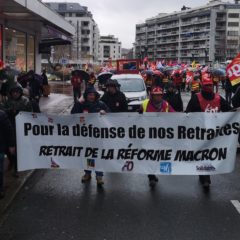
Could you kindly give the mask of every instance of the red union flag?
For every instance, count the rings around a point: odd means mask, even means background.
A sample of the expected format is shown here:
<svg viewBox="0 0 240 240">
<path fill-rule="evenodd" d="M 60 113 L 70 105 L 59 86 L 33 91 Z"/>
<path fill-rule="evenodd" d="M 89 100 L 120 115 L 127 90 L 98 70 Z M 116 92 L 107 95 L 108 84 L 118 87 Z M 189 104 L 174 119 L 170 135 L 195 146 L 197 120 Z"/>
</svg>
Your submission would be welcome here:
<svg viewBox="0 0 240 240">
<path fill-rule="evenodd" d="M 229 78 L 231 82 L 232 86 L 234 86 L 240 83 L 240 54 L 238 54 L 238 56 L 234 59 L 233 60 L 227 67 L 227 75 Z"/>
</svg>

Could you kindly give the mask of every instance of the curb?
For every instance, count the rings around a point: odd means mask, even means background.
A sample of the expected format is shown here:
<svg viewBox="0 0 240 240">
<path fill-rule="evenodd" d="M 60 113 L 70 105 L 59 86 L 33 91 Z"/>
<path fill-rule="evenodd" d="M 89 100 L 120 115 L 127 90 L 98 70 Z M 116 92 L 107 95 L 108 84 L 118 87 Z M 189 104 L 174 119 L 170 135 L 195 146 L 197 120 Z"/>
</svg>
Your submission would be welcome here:
<svg viewBox="0 0 240 240">
<path fill-rule="evenodd" d="M 23 178 L 19 185 L 13 193 L 7 202 L 4 206 L 0 213 L 3 214 L 5 213 L 15 198 L 16 196 L 25 184 L 28 179 L 32 176 L 35 171 L 36 170 L 32 170 L 28 172 Z"/>
</svg>

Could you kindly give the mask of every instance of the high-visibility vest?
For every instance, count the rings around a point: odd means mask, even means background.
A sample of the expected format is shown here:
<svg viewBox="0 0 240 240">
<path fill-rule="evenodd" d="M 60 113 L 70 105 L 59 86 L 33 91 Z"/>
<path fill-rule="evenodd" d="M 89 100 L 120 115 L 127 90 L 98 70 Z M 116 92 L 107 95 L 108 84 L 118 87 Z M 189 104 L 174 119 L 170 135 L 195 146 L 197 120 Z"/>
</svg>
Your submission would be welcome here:
<svg viewBox="0 0 240 240">
<path fill-rule="evenodd" d="M 168 83 L 168 81 L 169 81 L 167 77 L 164 77 L 163 79 L 163 83 Z"/>
<path fill-rule="evenodd" d="M 203 97 L 201 93 L 197 93 L 196 95 L 198 99 L 200 106 L 202 112 L 220 112 L 221 104 L 221 99 L 220 95 L 216 93 L 213 100 L 208 100 Z"/>
<path fill-rule="evenodd" d="M 143 112 L 147 112 L 147 109 L 150 101 L 151 100 L 148 99 L 144 100 L 142 104 Z M 169 112 L 169 106 L 168 102 L 166 102 L 165 111 L 162 112 Z"/>
<path fill-rule="evenodd" d="M 197 81 L 192 81 L 192 85 L 191 88 L 192 86 L 192 91 L 199 91 L 199 82 Z"/>
</svg>

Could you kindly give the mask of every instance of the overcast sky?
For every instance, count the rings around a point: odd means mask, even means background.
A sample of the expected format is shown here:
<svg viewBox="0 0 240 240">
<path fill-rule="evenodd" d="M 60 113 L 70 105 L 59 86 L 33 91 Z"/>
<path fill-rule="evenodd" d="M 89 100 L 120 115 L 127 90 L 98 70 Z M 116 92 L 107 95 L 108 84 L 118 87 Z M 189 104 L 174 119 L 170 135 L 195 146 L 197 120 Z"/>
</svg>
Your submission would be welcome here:
<svg viewBox="0 0 240 240">
<path fill-rule="evenodd" d="M 122 48 L 131 48 L 132 44 L 135 40 L 135 25 L 138 23 L 142 23 L 148 18 L 155 16 L 161 12 L 169 13 L 175 11 L 179 11 L 183 5 L 190 7 L 195 7 L 203 5 L 209 2 L 209 0 L 117 0 L 119 1 L 113 0 L 52 0 L 55 2 L 77 2 L 84 6 L 87 6 L 90 12 L 92 12 L 94 20 L 95 20 L 99 27 L 101 35 L 107 35 L 111 34 L 117 36 L 122 43 Z M 43 0 L 43 2 L 52 2 L 49 0 Z M 228 1 L 233 2 L 233 0 Z"/>
</svg>

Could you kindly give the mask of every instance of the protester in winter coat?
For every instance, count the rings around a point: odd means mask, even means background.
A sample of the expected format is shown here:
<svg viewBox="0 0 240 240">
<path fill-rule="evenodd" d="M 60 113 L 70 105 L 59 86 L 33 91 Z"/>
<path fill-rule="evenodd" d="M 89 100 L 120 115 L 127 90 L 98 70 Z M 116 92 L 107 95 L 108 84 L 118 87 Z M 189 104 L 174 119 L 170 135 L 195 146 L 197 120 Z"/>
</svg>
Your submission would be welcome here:
<svg viewBox="0 0 240 240">
<path fill-rule="evenodd" d="M 102 97 L 101 100 L 103 102 L 107 105 L 111 112 L 127 112 L 128 110 L 128 105 L 126 97 L 120 90 L 120 86 L 118 82 L 115 80 L 108 80 L 108 82 L 106 84 L 107 90 Z"/>
<path fill-rule="evenodd" d="M 233 97 L 232 98 L 232 104 L 234 108 L 240 108 L 240 86 L 239 86 L 236 91 Z M 238 141 L 240 145 L 240 133 L 239 136 Z"/>
<path fill-rule="evenodd" d="M 4 155 L 7 148 L 11 155 L 15 154 L 15 147 L 14 134 L 12 126 L 8 118 L 6 113 L 0 110 L 0 199 L 4 197 Z"/>
<path fill-rule="evenodd" d="M 14 130 L 15 138 L 15 147 L 16 145 L 16 129 L 15 118 L 17 114 L 21 111 L 30 112 L 32 111 L 32 106 L 30 102 L 27 98 L 23 96 L 23 89 L 18 83 L 14 85 L 16 86 L 12 86 L 10 90 L 10 94 L 8 100 L 1 105 L 0 104 L 0 109 L 4 110 L 7 114 Z M 17 159 L 16 155 L 12 156 L 8 155 L 10 162 L 10 166 L 15 168 L 14 169 L 14 176 L 18 177 L 17 172 Z"/>
<path fill-rule="evenodd" d="M 239 108 L 240 106 L 240 86 L 239 86 L 236 91 L 233 97 L 232 98 L 232 104 L 234 108 Z"/>
<path fill-rule="evenodd" d="M 175 112 L 173 108 L 171 106 L 167 101 L 163 100 L 163 89 L 159 87 L 153 87 L 150 92 L 150 99 L 146 99 L 142 104 L 140 111 L 140 113 L 147 112 Z M 150 187 L 154 188 L 157 182 L 158 182 L 158 178 L 154 175 L 150 174 L 151 175 L 148 175 L 149 183 Z"/>
<path fill-rule="evenodd" d="M 42 83 L 42 89 L 43 95 L 44 97 L 48 97 L 50 93 L 50 87 L 48 83 L 48 78 L 46 74 L 46 70 L 44 69 L 42 73 L 43 82 Z"/>
<path fill-rule="evenodd" d="M 179 92 L 180 94 L 181 90 L 181 86 L 183 81 L 183 78 L 179 72 L 177 72 L 173 75 L 172 80 L 173 78 L 173 82 L 176 88 Z"/>
<path fill-rule="evenodd" d="M 90 87 L 86 89 L 83 96 L 84 96 L 84 101 L 82 102 L 75 102 L 75 103 L 71 111 L 71 114 L 82 113 L 95 113 L 106 114 L 104 113 L 108 112 L 108 108 L 104 102 L 99 101 L 100 95 L 95 89 L 94 87 Z M 97 172 L 96 170 L 96 176 L 97 184 L 98 186 L 102 186 L 104 183 L 102 178 L 103 176 L 103 172 Z M 85 170 L 85 174 L 82 178 L 82 182 L 85 183 L 91 180 L 91 171 L 87 170 Z"/>
<path fill-rule="evenodd" d="M 73 87 L 74 102 L 78 102 L 77 101 L 81 96 L 81 87 L 83 83 L 82 79 L 77 74 L 73 74 L 71 78 L 71 83 Z"/>
<path fill-rule="evenodd" d="M 230 106 L 223 97 L 221 97 L 218 93 L 214 93 L 214 86 L 212 81 L 210 78 L 206 78 L 202 80 L 202 89 L 200 93 L 197 93 L 192 96 L 190 100 L 186 109 L 186 112 L 207 112 L 211 113 L 218 112 L 227 112 L 231 110 Z M 204 188 L 209 188 L 210 183 L 211 185 L 211 180 L 209 175 L 200 175 L 199 178 L 200 183 L 202 184 Z"/>
<path fill-rule="evenodd" d="M 174 89 L 174 84 L 170 83 L 169 82 L 166 93 L 163 95 L 163 99 L 167 101 L 173 108 L 176 112 L 183 112 L 183 103 L 180 93 L 176 91 L 175 87 Z"/>
<path fill-rule="evenodd" d="M 95 84 L 97 79 L 96 78 L 95 74 L 93 73 L 94 72 L 90 73 L 89 77 L 90 75 L 89 79 L 86 84 L 87 87 L 94 87 Z"/>
<path fill-rule="evenodd" d="M 233 91 L 232 86 L 232 85 L 229 78 L 227 76 L 225 83 L 225 98 L 229 105 L 231 105 L 232 91 Z"/>
</svg>

